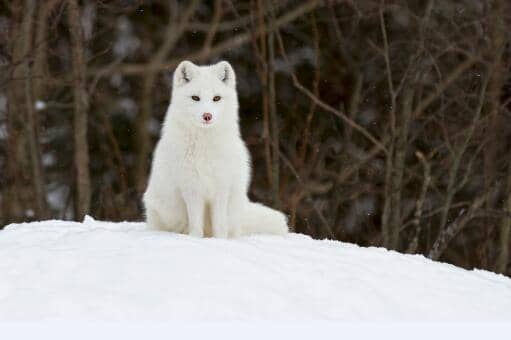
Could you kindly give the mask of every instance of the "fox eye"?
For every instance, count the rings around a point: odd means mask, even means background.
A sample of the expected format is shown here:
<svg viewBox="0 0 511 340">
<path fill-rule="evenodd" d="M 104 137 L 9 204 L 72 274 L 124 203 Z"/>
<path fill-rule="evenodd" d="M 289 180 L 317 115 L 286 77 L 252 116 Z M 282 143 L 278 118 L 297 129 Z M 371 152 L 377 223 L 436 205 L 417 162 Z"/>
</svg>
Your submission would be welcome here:
<svg viewBox="0 0 511 340">
<path fill-rule="evenodd" d="M 191 96 L 191 98 L 195 101 L 200 101 L 200 97 L 195 95 Z"/>
<path fill-rule="evenodd" d="M 221 97 L 217 95 L 218 96 L 214 96 L 213 99 L 213 101 L 217 102 L 218 101 L 222 98 Z"/>
</svg>

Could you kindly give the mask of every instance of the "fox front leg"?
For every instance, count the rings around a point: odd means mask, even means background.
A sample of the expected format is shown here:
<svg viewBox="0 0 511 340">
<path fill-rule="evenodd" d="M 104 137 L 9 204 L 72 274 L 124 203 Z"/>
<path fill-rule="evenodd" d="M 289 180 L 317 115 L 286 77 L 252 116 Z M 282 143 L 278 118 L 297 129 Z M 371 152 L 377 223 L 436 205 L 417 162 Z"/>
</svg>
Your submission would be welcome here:
<svg viewBox="0 0 511 340">
<path fill-rule="evenodd" d="M 188 232 L 190 236 L 198 237 L 200 238 L 204 236 L 204 217 L 205 203 L 203 199 L 196 192 L 190 191 L 183 192 L 183 197 L 186 205 L 188 218 Z"/>
<path fill-rule="evenodd" d="M 228 223 L 227 210 L 228 196 L 227 192 L 220 194 L 216 196 L 211 205 L 212 229 L 213 236 L 217 238 L 228 238 Z"/>
</svg>

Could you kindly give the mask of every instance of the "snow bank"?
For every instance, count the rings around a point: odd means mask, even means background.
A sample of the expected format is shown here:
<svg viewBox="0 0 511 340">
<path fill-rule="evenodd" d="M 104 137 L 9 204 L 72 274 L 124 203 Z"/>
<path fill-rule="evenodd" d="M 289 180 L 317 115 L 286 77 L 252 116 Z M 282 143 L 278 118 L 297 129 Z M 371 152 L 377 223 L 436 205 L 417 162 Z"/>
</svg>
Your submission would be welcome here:
<svg viewBox="0 0 511 340">
<path fill-rule="evenodd" d="M 485 271 L 469 271 L 445 264 L 430 261 L 421 256 L 405 255 L 379 248 L 363 248 L 355 245 L 331 241 L 318 241 L 296 233 L 285 237 L 269 236 L 246 237 L 234 240 L 200 239 L 164 232 L 146 230 L 143 223 L 108 223 L 87 218 L 83 223 L 52 221 L 8 225 L 0 234 L 0 321 L 25 320 L 146 320 L 160 321 L 313 320 L 432 321 L 511 320 L 511 279 Z"/>
</svg>

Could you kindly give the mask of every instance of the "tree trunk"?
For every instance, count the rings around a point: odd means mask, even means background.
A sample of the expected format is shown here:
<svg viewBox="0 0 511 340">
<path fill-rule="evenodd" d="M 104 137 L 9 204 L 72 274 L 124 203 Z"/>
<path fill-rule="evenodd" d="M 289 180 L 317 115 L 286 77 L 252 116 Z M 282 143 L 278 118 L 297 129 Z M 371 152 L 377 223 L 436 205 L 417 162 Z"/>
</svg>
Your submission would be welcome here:
<svg viewBox="0 0 511 340">
<path fill-rule="evenodd" d="M 272 1 L 268 1 L 268 5 L 271 9 L 270 27 L 271 27 L 268 37 L 268 72 L 268 85 L 269 113 L 271 129 L 272 161 L 272 194 L 273 206 L 278 209 L 280 209 L 280 182 L 279 180 L 280 176 L 279 172 L 280 168 L 279 131 L 276 104 L 275 75 L 275 54 L 274 50 L 275 48 L 274 33 L 273 31 L 275 23 L 275 18 L 273 10 L 273 5 Z"/>
<path fill-rule="evenodd" d="M 71 36 L 72 71 L 73 79 L 74 115 L 74 162 L 76 181 L 75 206 L 75 219 L 80 220 L 89 212 L 91 191 L 90 190 L 89 157 L 87 134 L 88 95 L 86 85 L 86 69 L 83 30 L 80 24 L 80 9 L 77 0 L 68 0 L 68 20 Z"/>
<path fill-rule="evenodd" d="M 499 253 L 497 261 L 497 272 L 505 274 L 510 259 L 509 252 L 509 243 L 511 231 L 511 159 L 508 165 L 507 191 L 507 197 L 504 206 L 504 211 L 505 215 L 502 219 L 501 224 L 499 239 L 500 247 Z"/>
<path fill-rule="evenodd" d="M 26 217 L 40 219 L 47 217 L 47 207 L 45 187 L 40 155 L 36 114 L 34 107 L 32 75 L 33 41 L 35 17 L 37 6 L 37 0 L 26 0 L 23 5 L 14 6 L 14 10 L 11 40 L 12 66 L 12 83 L 7 92 L 8 102 L 8 111 L 7 118 L 9 131 L 7 177 L 7 188 L 9 204 L 8 212 L 13 221 L 24 220 Z"/>
<path fill-rule="evenodd" d="M 45 184 L 44 182 L 38 136 L 38 132 L 36 114 L 34 107 L 35 102 L 33 97 L 32 68 L 28 58 L 25 58 L 25 65 L 24 70 L 25 76 L 24 78 L 25 102 L 27 118 L 26 123 L 26 134 L 28 137 L 28 144 L 31 163 L 31 174 L 34 192 L 35 214 L 38 219 L 43 219 L 47 218 L 47 208 Z M 27 39 L 25 41 L 27 53 L 33 49 L 33 36 L 34 22 L 36 7 L 36 0 L 26 0 L 25 15 L 29 21 L 26 26 L 24 34 Z"/>
<path fill-rule="evenodd" d="M 501 14 L 504 9 L 505 5 L 503 1 L 495 1 L 493 5 L 493 10 L 494 20 L 491 20 L 490 28 L 492 39 L 491 50 L 491 54 L 494 58 L 489 66 L 491 74 L 488 86 L 487 100 L 485 106 L 485 112 L 489 119 L 488 129 L 486 135 L 488 139 L 484 154 L 484 187 L 487 192 L 497 178 L 499 165 L 501 161 L 499 156 L 505 148 L 506 144 L 506 139 L 503 133 L 503 124 L 506 124 L 501 111 L 501 97 L 504 84 L 507 78 L 506 73 L 506 27 L 503 16 Z M 497 256 L 495 250 L 495 237 L 498 221 L 491 218 L 486 218 L 484 223 L 485 227 L 482 233 L 483 237 L 483 247 L 481 263 L 483 268 L 494 267 Z M 485 205 L 488 210 L 496 209 L 498 205 L 497 199 L 498 195 L 489 198 Z M 501 224 L 505 224 L 506 216 Z"/>
</svg>

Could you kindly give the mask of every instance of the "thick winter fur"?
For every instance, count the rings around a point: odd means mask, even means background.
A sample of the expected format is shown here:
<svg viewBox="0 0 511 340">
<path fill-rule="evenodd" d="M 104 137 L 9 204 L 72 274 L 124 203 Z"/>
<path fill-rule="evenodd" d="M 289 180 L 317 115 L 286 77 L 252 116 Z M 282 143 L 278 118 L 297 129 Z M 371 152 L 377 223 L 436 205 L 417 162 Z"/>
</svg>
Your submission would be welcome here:
<svg viewBox="0 0 511 340">
<path fill-rule="evenodd" d="M 257 203 L 250 202 L 247 195 L 251 174 L 250 159 L 248 151 L 240 135 L 238 120 L 238 103 L 235 74 L 230 64 L 224 61 L 210 66 L 198 66 L 188 61 L 182 61 L 174 72 L 171 102 L 167 111 L 160 139 L 155 150 L 148 187 L 144 195 L 144 201 L 148 225 L 155 229 L 184 233 L 199 237 L 210 236 L 224 238 L 256 233 L 285 234 L 288 230 L 286 218 L 282 213 Z"/>
</svg>

